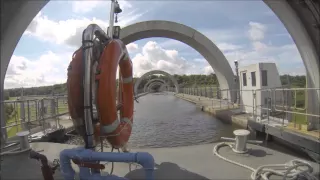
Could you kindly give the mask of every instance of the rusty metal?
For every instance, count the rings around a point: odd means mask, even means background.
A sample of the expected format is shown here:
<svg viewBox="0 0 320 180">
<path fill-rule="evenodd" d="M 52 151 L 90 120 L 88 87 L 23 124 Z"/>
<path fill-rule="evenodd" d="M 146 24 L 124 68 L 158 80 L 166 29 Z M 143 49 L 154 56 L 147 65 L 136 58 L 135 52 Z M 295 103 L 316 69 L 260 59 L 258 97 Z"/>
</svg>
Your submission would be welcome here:
<svg viewBox="0 0 320 180">
<path fill-rule="evenodd" d="M 57 166 L 52 167 L 48 164 L 48 160 L 46 156 L 37 152 L 36 152 L 32 150 L 33 151 L 30 151 L 29 157 L 33 159 L 35 159 L 41 161 L 41 169 L 44 180 L 54 180 L 53 175 L 54 174 L 56 169 L 58 168 L 59 164 L 55 165 Z"/>
</svg>

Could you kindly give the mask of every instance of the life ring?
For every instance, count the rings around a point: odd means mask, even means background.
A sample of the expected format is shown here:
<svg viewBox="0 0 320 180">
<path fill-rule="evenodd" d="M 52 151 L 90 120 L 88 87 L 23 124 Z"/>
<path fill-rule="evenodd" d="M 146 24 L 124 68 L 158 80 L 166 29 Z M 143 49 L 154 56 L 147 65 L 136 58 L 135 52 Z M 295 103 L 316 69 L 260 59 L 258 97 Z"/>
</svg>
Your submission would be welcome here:
<svg viewBox="0 0 320 180">
<path fill-rule="evenodd" d="M 73 53 L 72 59 L 68 67 L 67 85 L 68 103 L 69 113 L 74 125 L 76 131 L 82 136 L 86 135 L 84 116 L 84 108 L 83 79 L 84 67 L 83 62 L 84 64 L 83 57 L 83 46 L 77 50 Z M 94 76 L 95 74 L 96 65 L 105 46 L 104 44 L 100 44 L 94 40 L 93 49 L 93 60 L 92 65 L 93 63 L 92 70 L 92 82 L 96 81 Z M 94 83 L 92 83 L 92 92 L 95 92 L 96 87 Z M 92 118 L 93 124 L 97 123 L 97 117 Z M 92 93 L 93 97 L 93 103 L 95 103 L 95 93 Z"/>
<path fill-rule="evenodd" d="M 71 117 L 76 130 L 77 130 L 80 135 L 85 135 L 84 113 L 83 106 L 83 89 L 82 85 L 83 71 L 83 67 L 82 48 L 79 48 L 79 49 L 75 51 L 72 57 L 72 59 L 68 67 L 67 84 L 68 103 L 69 113 Z"/>
<path fill-rule="evenodd" d="M 109 143 L 115 148 L 120 148 L 127 144 L 130 137 L 132 129 L 134 105 L 133 76 L 132 67 L 132 63 L 126 48 L 122 41 L 118 40 L 111 40 L 105 48 L 100 58 L 97 70 L 96 77 L 97 89 L 96 93 L 97 99 L 97 108 L 99 115 L 99 123 L 95 127 L 95 136 L 105 136 Z M 118 107 L 116 99 L 117 90 L 116 79 L 118 64 L 120 67 L 121 78 L 120 85 L 122 90 L 119 96 L 121 96 L 120 121 L 118 118 Z"/>
</svg>

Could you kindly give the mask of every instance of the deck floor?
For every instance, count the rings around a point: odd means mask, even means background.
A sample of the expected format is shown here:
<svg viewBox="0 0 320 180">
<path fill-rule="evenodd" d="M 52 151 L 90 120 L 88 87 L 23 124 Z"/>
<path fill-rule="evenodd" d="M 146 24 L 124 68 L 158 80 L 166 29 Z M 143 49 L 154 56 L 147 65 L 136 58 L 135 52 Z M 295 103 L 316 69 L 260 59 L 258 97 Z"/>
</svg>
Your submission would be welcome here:
<svg viewBox="0 0 320 180">
<path fill-rule="evenodd" d="M 184 147 L 166 148 L 136 149 L 132 149 L 131 152 L 135 152 L 142 151 L 151 153 L 154 156 L 156 165 L 155 179 L 177 179 L 181 180 L 190 179 L 250 179 L 250 171 L 241 167 L 229 163 L 220 159 L 211 152 L 215 144 L 206 144 L 204 145 L 188 146 Z M 220 149 L 221 155 L 255 168 L 261 165 L 268 164 L 281 164 L 297 158 L 265 147 L 249 144 L 248 147 L 250 149 L 249 154 L 235 154 L 227 146 Z M 8 156 L 2 157 L 1 166 L 1 179 L 42 179 L 40 169 L 40 165 L 37 161 L 29 159 L 27 152 L 18 156 Z M 42 150 L 41 154 L 45 154 L 50 161 L 58 158 L 61 150 L 68 148 L 77 147 L 72 145 L 53 143 L 31 143 L 33 150 Z M 143 178 L 143 172 L 139 169 L 129 172 L 129 165 L 126 163 L 115 163 L 114 174 L 120 176 L 132 179 L 139 179 Z M 319 173 L 319 165 L 315 163 L 310 162 L 314 168 L 315 173 Z M 62 179 L 60 173 L 56 171 L 55 180 Z M 107 165 L 106 168 L 105 174 L 110 171 L 112 165 Z M 280 179 L 282 178 L 274 176 L 270 179 Z M 74 164 L 74 168 L 77 172 L 79 170 Z M 106 149 L 106 151 L 110 151 L 110 149 Z"/>
</svg>

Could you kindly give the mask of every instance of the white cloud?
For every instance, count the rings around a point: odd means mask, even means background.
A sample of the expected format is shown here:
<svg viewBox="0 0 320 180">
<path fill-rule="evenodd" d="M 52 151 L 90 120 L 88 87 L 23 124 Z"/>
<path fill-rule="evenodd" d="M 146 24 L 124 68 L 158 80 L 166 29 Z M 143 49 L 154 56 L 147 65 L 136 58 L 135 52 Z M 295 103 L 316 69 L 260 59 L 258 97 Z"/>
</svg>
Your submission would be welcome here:
<svg viewBox="0 0 320 180">
<path fill-rule="evenodd" d="M 138 50 L 139 49 L 138 44 L 132 43 L 130 43 L 126 45 L 126 47 L 129 53 L 132 53 Z"/>
<path fill-rule="evenodd" d="M 75 18 L 59 21 L 55 21 L 50 19 L 44 15 L 40 12 L 32 21 L 25 32 L 25 35 L 33 36 L 45 41 L 58 44 L 65 44 L 72 47 L 77 47 L 81 45 L 82 33 L 85 28 L 90 24 L 94 23 L 99 25 L 105 32 L 109 26 L 108 21 L 101 20 L 96 18 L 89 19 L 84 17 L 75 19 Z M 124 26 L 136 22 L 145 12 L 139 12 L 135 9 L 122 14 L 119 18 L 119 22 L 115 25 Z M 91 1 L 87 2 L 86 1 L 80 3 L 92 3 Z"/>
<path fill-rule="evenodd" d="M 72 53 L 56 54 L 50 51 L 42 55 L 36 59 L 28 59 L 24 57 L 14 55 L 11 59 L 7 72 L 5 82 L 5 88 L 31 87 L 49 85 L 60 83 L 65 83 L 67 78 L 67 67 L 71 60 Z M 151 70 L 162 70 L 172 74 L 209 74 L 213 72 L 212 69 L 207 62 L 203 59 L 186 60 L 186 59 L 180 56 L 178 51 L 171 49 L 167 49 L 161 48 L 155 41 L 149 41 L 141 48 L 141 52 L 137 54 L 132 58 L 133 64 L 134 76 L 139 76 Z M 138 44 L 132 43 L 127 45 L 128 50 L 138 51 L 139 49 Z"/>
<path fill-rule="evenodd" d="M 85 1 L 73 1 L 72 4 L 72 11 L 76 13 L 86 13 L 91 11 L 100 6 L 101 6 L 107 2 L 101 1 L 97 1 L 87 0 Z M 107 7 L 106 5 L 105 7 Z"/>
<path fill-rule="evenodd" d="M 239 39 L 243 39 L 245 36 L 245 34 L 242 28 L 240 27 L 236 29 L 199 29 L 198 31 L 205 35 L 207 37 L 213 42 L 216 44 L 223 43 L 229 43 L 238 41 Z"/>
<path fill-rule="evenodd" d="M 7 71 L 4 85 L 7 90 L 7 88 L 28 87 L 49 85 L 66 82 L 67 72 L 67 67 L 71 59 L 72 53 L 55 54 L 55 53 L 49 51 L 42 55 L 37 59 L 28 59 L 24 57 L 18 56 L 13 55 L 10 61 Z"/>
<path fill-rule="evenodd" d="M 90 20 L 90 19 L 85 18 L 79 19 L 70 19 L 63 21 L 55 21 L 51 20 L 46 16 L 45 16 L 40 13 L 40 15 L 36 16 L 31 23 L 27 29 L 25 33 L 25 34 L 34 36 L 42 40 L 47 41 L 54 43 L 59 44 L 65 43 L 70 37 L 70 36 L 74 36 L 77 32 L 78 28 L 82 27 L 84 28 L 90 24 L 95 23 L 102 26 L 103 27 L 107 27 L 107 25 L 104 21 L 96 19 L 95 18 Z"/>
<path fill-rule="evenodd" d="M 225 51 L 234 50 L 240 49 L 243 47 L 239 45 L 236 45 L 228 43 L 220 43 L 216 45 L 218 46 L 218 47 L 221 51 Z"/>
<path fill-rule="evenodd" d="M 97 9 L 98 8 L 103 8 L 109 10 L 106 12 L 109 12 L 110 6 L 110 1 L 106 1 L 98 0 L 99 1 L 93 0 L 82 0 L 80 1 L 72 1 L 72 11 L 76 13 L 87 13 Z M 120 0 L 122 1 L 118 1 L 122 10 L 124 10 L 128 8 L 131 8 L 132 6 L 128 1 Z"/>
<path fill-rule="evenodd" d="M 211 66 L 209 65 L 204 68 L 206 76 L 207 75 L 208 75 L 212 73 L 214 73 L 214 72 Z"/>
<path fill-rule="evenodd" d="M 187 60 L 179 55 L 178 51 L 170 49 L 165 49 L 161 47 L 157 43 L 153 41 L 149 41 L 143 46 L 142 51 L 132 58 L 134 70 L 134 76 L 138 77 L 149 71 L 154 70 L 162 70 L 167 72 L 171 74 L 204 74 L 209 70 L 205 70 L 206 65 L 208 67 L 208 63 L 202 59 L 191 60 Z"/>
<path fill-rule="evenodd" d="M 250 29 L 249 29 L 248 33 L 249 37 L 251 40 L 256 41 L 263 40 L 264 38 L 264 34 L 267 29 L 266 30 L 266 26 L 260 23 L 254 22 L 249 22 Z"/>
</svg>

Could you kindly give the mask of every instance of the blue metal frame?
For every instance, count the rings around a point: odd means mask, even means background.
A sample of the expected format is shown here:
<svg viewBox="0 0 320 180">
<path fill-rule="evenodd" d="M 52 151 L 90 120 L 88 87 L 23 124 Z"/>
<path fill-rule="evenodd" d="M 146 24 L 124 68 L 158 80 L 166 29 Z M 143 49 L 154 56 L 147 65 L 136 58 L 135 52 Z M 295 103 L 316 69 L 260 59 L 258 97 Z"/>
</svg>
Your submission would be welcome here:
<svg viewBox="0 0 320 180">
<path fill-rule="evenodd" d="M 128 153 L 123 153 L 101 152 L 96 152 L 90 149 L 86 149 L 82 147 L 78 148 L 66 149 L 60 152 L 60 166 L 61 172 L 65 180 L 74 180 L 75 176 L 75 172 L 71 165 L 71 159 L 75 159 L 79 160 L 83 162 L 106 161 L 111 162 L 134 162 L 139 164 L 143 166 L 144 170 L 145 170 L 146 180 L 154 180 L 154 159 L 152 155 L 146 152 Z M 109 180 L 126 180 L 126 178 L 115 176 L 113 175 L 103 176 L 99 173 L 90 172 L 89 168 L 80 167 L 80 171 L 79 175 L 81 180 L 104 180 L 108 179 Z"/>
</svg>

